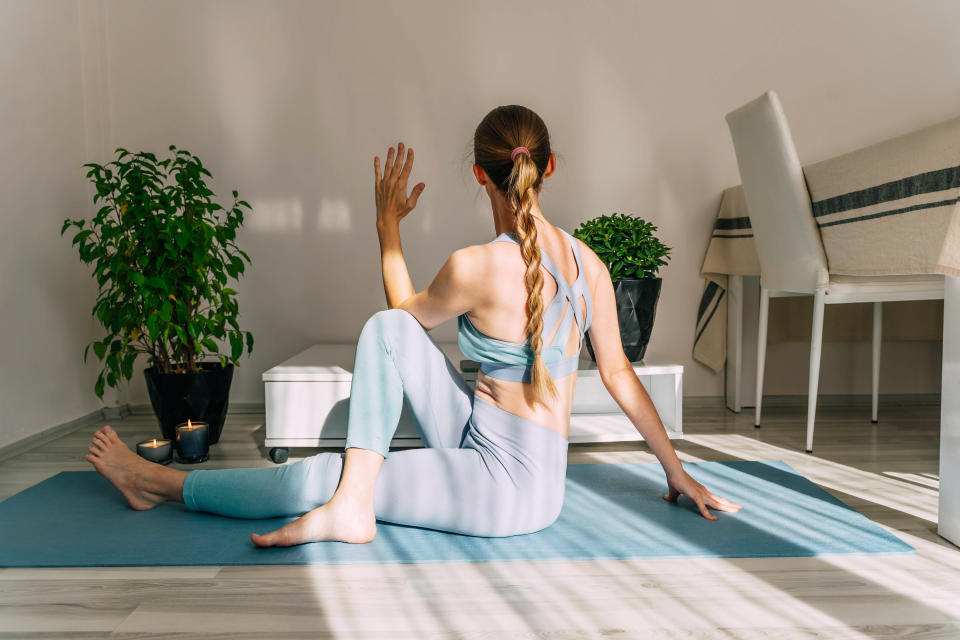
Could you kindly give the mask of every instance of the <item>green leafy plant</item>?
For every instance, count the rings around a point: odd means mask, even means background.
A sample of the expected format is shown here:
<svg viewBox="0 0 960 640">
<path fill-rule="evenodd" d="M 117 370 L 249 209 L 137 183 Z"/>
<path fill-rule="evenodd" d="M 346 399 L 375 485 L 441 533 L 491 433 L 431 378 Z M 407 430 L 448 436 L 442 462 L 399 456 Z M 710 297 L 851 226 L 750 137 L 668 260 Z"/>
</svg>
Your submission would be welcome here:
<svg viewBox="0 0 960 640">
<path fill-rule="evenodd" d="M 95 186 L 94 204 L 102 204 L 88 226 L 86 219 L 65 219 L 60 234 L 72 226 L 80 230 L 72 237 L 82 262 L 91 266 L 100 291 L 92 312 L 106 330 L 106 336 L 87 345 L 82 356 L 86 362 L 90 347 L 104 364 L 95 384 L 95 393 L 102 398 L 105 384 L 115 388 L 123 377 L 130 381 L 136 356 L 143 352 L 159 373 L 197 373 L 199 360 L 209 355 L 218 357 L 221 366 L 236 365 L 245 348 L 252 353 L 253 335 L 238 328 L 236 291 L 226 286 L 229 277 L 239 278 L 250 259 L 234 242 L 237 230 L 243 223 L 242 207 L 251 208 L 232 191 L 234 201 L 229 210 L 212 201 L 204 177 L 213 177 L 196 156 L 170 145 L 172 157 L 160 160 L 150 152 L 131 153 L 123 148 L 116 149 L 117 159 L 105 165 L 90 163 L 82 166 L 91 168 L 86 175 Z M 216 340 L 228 341 L 230 354 L 221 354 Z"/>
<path fill-rule="evenodd" d="M 606 265 L 612 281 L 630 278 L 656 278 L 660 267 L 665 265 L 669 258 L 670 248 L 662 243 L 653 233 L 658 230 L 655 225 L 640 218 L 628 216 L 623 214 L 614 213 L 610 215 L 603 215 L 584 222 L 572 234 L 589 246 Z"/>
</svg>

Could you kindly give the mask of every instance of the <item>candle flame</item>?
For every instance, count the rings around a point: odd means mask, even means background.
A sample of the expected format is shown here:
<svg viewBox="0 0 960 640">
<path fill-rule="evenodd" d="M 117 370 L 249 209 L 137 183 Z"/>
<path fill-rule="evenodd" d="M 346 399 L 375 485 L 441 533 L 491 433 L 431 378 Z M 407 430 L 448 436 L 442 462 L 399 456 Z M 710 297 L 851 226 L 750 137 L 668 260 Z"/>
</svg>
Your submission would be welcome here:
<svg viewBox="0 0 960 640">
<path fill-rule="evenodd" d="M 155 448 L 157 445 L 157 440 L 155 437 L 152 442 L 152 443 Z"/>
<path fill-rule="evenodd" d="M 188 419 L 189 420 L 185 423 L 178 424 L 176 428 L 179 431 L 189 431 L 196 430 L 202 428 L 206 428 L 207 424 L 199 420 L 197 424 L 193 424 L 192 420 Z"/>
</svg>

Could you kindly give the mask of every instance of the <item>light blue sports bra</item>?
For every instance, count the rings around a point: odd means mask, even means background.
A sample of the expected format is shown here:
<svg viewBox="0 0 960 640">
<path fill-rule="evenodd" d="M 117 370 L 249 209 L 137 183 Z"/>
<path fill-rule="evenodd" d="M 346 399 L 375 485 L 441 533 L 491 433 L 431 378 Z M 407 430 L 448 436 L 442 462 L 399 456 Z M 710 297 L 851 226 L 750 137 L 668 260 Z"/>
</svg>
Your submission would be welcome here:
<svg viewBox="0 0 960 640">
<path fill-rule="evenodd" d="M 572 285 L 568 284 L 553 261 L 541 249 L 541 263 L 557 282 L 557 293 L 544 309 L 541 356 L 554 380 L 576 371 L 585 333 L 589 329 L 592 317 L 592 301 L 585 277 L 582 261 L 577 243 L 573 236 L 561 229 L 572 245 L 579 275 Z M 464 313 L 458 316 L 458 345 L 467 358 L 480 362 L 480 369 L 490 377 L 513 381 L 530 382 L 534 356 L 529 337 L 522 343 L 510 342 L 493 338 L 479 331 Z M 565 345 L 574 319 L 581 335 L 577 352 L 568 358 L 564 358 Z M 513 232 L 504 232 L 491 242 L 509 241 L 519 245 L 519 240 Z M 547 337 L 559 322 L 559 327 L 551 344 L 546 344 Z M 582 295 L 585 301 L 586 319 L 581 311 L 579 300 Z"/>
</svg>

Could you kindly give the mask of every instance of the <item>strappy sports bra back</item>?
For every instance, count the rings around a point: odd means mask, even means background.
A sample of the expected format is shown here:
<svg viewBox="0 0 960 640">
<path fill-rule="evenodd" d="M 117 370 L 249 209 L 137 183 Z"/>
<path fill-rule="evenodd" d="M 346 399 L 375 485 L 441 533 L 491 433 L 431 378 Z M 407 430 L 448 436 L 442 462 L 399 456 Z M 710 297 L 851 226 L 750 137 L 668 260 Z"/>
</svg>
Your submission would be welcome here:
<svg viewBox="0 0 960 640">
<path fill-rule="evenodd" d="M 578 271 L 577 279 L 569 285 L 549 256 L 541 250 L 541 263 L 557 283 L 557 293 L 544 309 L 541 356 L 553 379 L 561 378 L 576 370 L 585 333 L 589 329 L 592 317 L 592 302 L 578 246 L 572 235 L 561 229 L 569 240 L 573 250 Z M 534 358 L 529 336 L 523 343 L 510 342 L 493 338 L 479 331 L 464 313 L 458 317 L 458 345 L 467 358 L 480 362 L 481 371 L 491 377 L 505 380 L 529 382 Z M 571 326 L 575 320 L 580 334 L 577 352 L 568 358 L 563 357 Z M 506 241 L 520 244 L 514 232 L 504 232 L 491 242 Z M 551 332 L 559 323 L 559 328 L 554 335 L 553 341 L 548 345 L 546 341 Z M 580 309 L 579 299 L 582 295 L 585 301 L 586 317 Z"/>
</svg>

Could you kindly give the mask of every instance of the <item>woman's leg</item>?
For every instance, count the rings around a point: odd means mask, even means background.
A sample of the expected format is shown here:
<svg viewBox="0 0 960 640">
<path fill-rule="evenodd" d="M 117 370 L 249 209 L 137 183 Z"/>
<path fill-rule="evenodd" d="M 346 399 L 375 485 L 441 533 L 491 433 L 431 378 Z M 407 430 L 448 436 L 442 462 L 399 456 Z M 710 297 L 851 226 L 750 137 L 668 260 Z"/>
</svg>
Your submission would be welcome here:
<svg viewBox="0 0 960 640">
<path fill-rule="evenodd" d="M 474 535 L 503 536 L 538 530 L 554 520 L 562 504 L 566 441 L 552 431 L 480 401 L 474 416 L 482 427 L 471 424 L 462 449 L 430 448 L 394 452 L 386 462 L 375 452 L 351 448 L 342 485 L 360 489 L 338 501 L 339 509 L 332 518 L 302 518 L 272 537 L 254 536 L 255 541 L 286 546 L 314 539 L 346 538 L 359 543 L 372 537 L 368 522 L 356 517 L 364 512 L 352 497 L 373 494 L 376 517 L 386 521 Z M 183 500 L 198 507 L 189 491 L 181 493 L 185 477 L 208 471 L 217 482 L 207 485 L 205 510 L 217 510 L 216 500 L 224 500 L 219 506 L 241 517 L 268 517 L 306 510 L 302 506 L 327 502 L 330 495 L 308 494 L 317 486 L 333 487 L 335 479 L 303 475 L 305 469 L 319 470 L 320 465 L 287 465 L 263 469 L 181 471 L 146 461 L 129 450 L 109 425 L 96 432 L 87 459 L 125 494 L 133 508 L 148 509 L 165 500 Z M 288 495 L 269 496 L 257 483 L 250 483 L 249 471 L 294 472 L 278 482 L 265 482 L 265 487 L 298 484 L 307 490 L 300 493 L 303 503 L 281 505 Z M 342 454 L 321 454 L 312 458 L 338 460 Z M 339 473 L 340 464 L 328 464 L 327 474 Z"/>
<path fill-rule="evenodd" d="M 125 496 L 132 508 L 140 510 L 149 509 L 164 501 L 184 502 L 188 508 L 232 517 L 258 519 L 302 514 L 329 500 L 340 480 L 343 453 L 322 453 L 291 464 L 260 468 L 245 468 L 216 470 L 202 469 L 185 472 L 145 460 L 127 447 L 108 424 L 95 433 L 85 458 Z"/>
<path fill-rule="evenodd" d="M 472 411 L 472 392 L 438 346 L 414 317 L 404 310 L 392 309 L 376 313 L 367 321 L 358 340 L 351 391 L 345 456 L 342 477 L 330 501 L 287 526 L 263 536 L 253 535 L 254 542 L 261 546 L 298 544 L 303 542 L 332 539 L 354 542 L 368 541 L 375 536 L 375 503 L 377 480 L 399 420 L 405 396 L 427 448 L 458 448 L 463 441 Z"/>
<path fill-rule="evenodd" d="M 330 500 L 339 481 L 343 464 L 343 453 L 323 452 L 289 464 L 255 468 L 209 469 L 191 470 L 184 481 L 182 492 L 184 504 L 190 509 L 236 518 L 256 519 L 300 515 Z"/>
<path fill-rule="evenodd" d="M 370 487 L 362 501 L 366 506 L 372 499 L 371 477 L 375 479 L 380 466 L 373 464 L 385 456 L 397 425 L 405 395 L 419 429 L 421 438 L 428 447 L 459 447 L 472 410 L 472 391 L 430 336 L 412 315 L 401 309 L 376 312 L 366 323 L 358 340 L 351 393 L 345 454 L 322 453 L 288 465 L 260 468 L 190 471 L 183 488 L 184 501 L 189 508 L 233 517 L 260 518 L 302 514 L 330 501 L 338 487 Z M 348 492 L 346 496 L 356 501 L 360 495 Z"/>
</svg>

